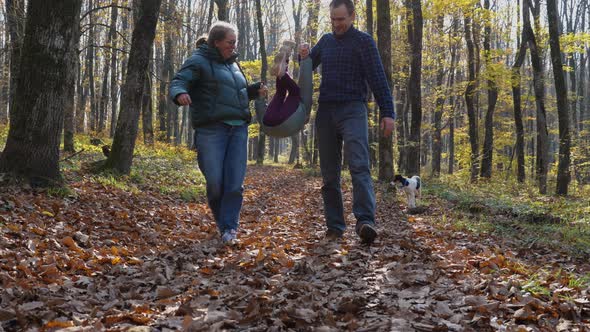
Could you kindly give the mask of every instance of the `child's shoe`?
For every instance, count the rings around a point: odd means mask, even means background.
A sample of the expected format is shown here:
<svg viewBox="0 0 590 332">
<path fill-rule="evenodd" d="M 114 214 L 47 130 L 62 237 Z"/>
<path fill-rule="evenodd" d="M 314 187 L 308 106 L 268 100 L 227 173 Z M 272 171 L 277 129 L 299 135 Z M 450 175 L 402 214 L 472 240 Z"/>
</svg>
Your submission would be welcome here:
<svg viewBox="0 0 590 332">
<path fill-rule="evenodd" d="M 273 65 L 271 69 L 271 75 L 278 77 L 278 78 L 282 78 L 286 72 L 289 57 L 292 53 L 296 45 L 294 41 L 284 40 L 281 44 L 280 48 L 275 56 Z"/>
</svg>

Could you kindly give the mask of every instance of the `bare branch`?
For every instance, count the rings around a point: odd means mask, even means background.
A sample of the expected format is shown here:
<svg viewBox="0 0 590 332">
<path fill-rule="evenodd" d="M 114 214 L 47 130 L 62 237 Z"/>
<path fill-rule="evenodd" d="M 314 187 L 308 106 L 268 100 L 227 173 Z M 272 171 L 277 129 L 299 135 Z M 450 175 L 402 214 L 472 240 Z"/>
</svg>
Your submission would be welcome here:
<svg viewBox="0 0 590 332">
<path fill-rule="evenodd" d="M 105 27 L 110 28 L 110 25 L 98 23 L 94 23 L 92 24 L 85 24 L 81 26 L 81 32 L 80 34 L 82 35 L 88 31 L 92 26 L 101 26 Z M 127 45 L 131 45 L 131 42 L 127 39 L 125 35 L 124 35 L 117 30 L 114 31 L 123 39 L 123 40 Z"/>
<path fill-rule="evenodd" d="M 113 4 L 108 5 L 94 8 L 88 11 L 81 16 L 80 21 L 81 21 L 92 12 L 108 8 L 114 8 L 127 9 L 125 10 L 131 11 L 131 8 L 126 6 L 121 6 L 113 3 Z"/>
<path fill-rule="evenodd" d="M 123 49 L 111 47 L 112 46 L 103 45 L 89 44 L 91 45 L 87 45 L 81 49 L 77 50 L 79 54 L 85 50 L 89 47 L 94 47 L 111 50 L 112 51 L 116 51 L 127 54 L 130 52 L 128 51 Z"/>
</svg>

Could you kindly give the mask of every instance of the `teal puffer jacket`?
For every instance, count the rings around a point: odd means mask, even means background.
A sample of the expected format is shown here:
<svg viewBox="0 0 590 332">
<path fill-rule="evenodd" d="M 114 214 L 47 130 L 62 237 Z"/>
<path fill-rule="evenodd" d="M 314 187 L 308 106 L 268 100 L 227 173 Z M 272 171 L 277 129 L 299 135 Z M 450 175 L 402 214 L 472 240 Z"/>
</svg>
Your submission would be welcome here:
<svg viewBox="0 0 590 332">
<path fill-rule="evenodd" d="M 251 122 L 251 115 L 248 101 L 255 98 L 259 85 L 255 84 L 249 87 L 247 81 L 236 62 L 237 55 L 224 61 L 217 49 L 204 44 L 200 46 L 186 61 L 171 81 L 169 91 L 170 98 L 176 103 L 177 96 L 184 93 L 188 93 L 192 101 L 190 108 L 191 119 L 193 128 L 195 128 L 215 122 L 220 122 L 232 120 L 242 120 L 246 122 Z"/>
</svg>

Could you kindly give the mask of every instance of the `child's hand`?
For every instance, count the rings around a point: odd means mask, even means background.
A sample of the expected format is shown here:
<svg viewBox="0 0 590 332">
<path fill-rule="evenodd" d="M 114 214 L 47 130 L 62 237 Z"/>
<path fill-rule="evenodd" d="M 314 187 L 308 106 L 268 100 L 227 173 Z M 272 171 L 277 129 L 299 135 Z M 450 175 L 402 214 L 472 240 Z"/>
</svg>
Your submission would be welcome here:
<svg viewBox="0 0 590 332">
<path fill-rule="evenodd" d="M 258 88 L 258 93 L 259 97 L 263 97 L 267 96 L 268 92 L 268 88 L 263 84 L 265 83 L 261 83 L 260 88 L 259 90 Z"/>
<path fill-rule="evenodd" d="M 309 44 L 305 43 L 302 43 L 299 48 L 299 54 L 301 61 L 309 56 L 310 49 Z"/>
</svg>

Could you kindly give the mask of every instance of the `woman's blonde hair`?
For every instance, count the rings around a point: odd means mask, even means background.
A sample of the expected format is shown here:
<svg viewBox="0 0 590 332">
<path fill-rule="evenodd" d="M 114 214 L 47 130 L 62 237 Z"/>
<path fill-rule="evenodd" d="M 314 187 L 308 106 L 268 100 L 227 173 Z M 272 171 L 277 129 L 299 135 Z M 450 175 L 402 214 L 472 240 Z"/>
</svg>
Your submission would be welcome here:
<svg viewBox="0 0 590 332">
<path fill-rule="evenodd" d="M 197 49 L 200 45 L 207 44 L 207 39 L 208 39 L 207 35 L 202 35 L 197 39 L 196 44 Z"/>
</svg>

